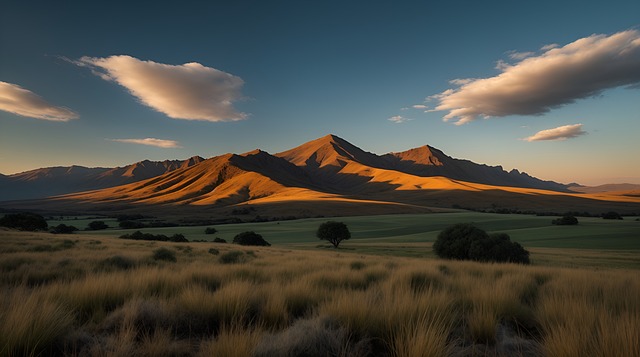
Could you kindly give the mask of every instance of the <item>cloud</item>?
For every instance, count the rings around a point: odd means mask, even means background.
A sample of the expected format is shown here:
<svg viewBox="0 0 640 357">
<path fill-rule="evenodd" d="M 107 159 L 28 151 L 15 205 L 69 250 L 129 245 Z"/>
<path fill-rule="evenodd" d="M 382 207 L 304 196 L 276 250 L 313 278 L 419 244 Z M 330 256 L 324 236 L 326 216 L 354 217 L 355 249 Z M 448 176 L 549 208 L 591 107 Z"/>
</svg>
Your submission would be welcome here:
<svg viewBox="0 0 640 357">
<path fill-rule="evenodd" d="M 198 120 L 215 122 L 224 121 L 235 121 L 245 119 L 247 115 L 236 111 L 232 104 L 242 98 L 241 89 L 244 83 L 242 79 L 228 73 L 193 62 L 180 65 L 172 65 L 140 60 L 130 56 L 120 55 L 103 58 L 84 57 L 72 62 L 77 65 L 90 68 L 93 73 L 108 81 L 113 81 L 124 87 L 142 103 L 175 119 Z"/>
<path fill-rule="evenodd" d="M 535 55 L 535 52 L 522 52 L 510 51 L 508 54 L 509 58 L 517 60 L 522 60 L 524 59 L 532 56 Z"/>
<path fill-rule="evenodd" d="M 543 51 L 547 51 L 551 49 L 557 48 L 560 46 L 557 44 L 553 43 L 551 44 L 545 45 L 541 47 L 542 52 Z"/>
<path fill-rule="evenodd" d="M 466 83 L 460 83 L 458 88 L 448 90 L 427 98 L 438 101 L 436 110 L 449 112 L 444 117 L 445 121 L 454 120 L 458 126 L 481 117 L 501 117 L 511 115 L 539 115 L 561 106 L 572 103 L 577 100 L 597 95 L 609 88 L 638 85 L 640 81 L 640 33 L 636 30 L 629 30 L 611 35 L 594 35 L 580 39 L 562 47 L 545 46 L 547 50 L 537 56 L 529 57 L 514 64 L 499 62 L 500 75 L 488 78 L 475 79 Z"/>
<path fill-rule="evenodd" d="M 562 126 L 556 128 L 544 130 L 538 132 L 532 136 L 524 139 L 523 140 L 531 142 L 536 141 L 564 140 L 578 137 L 579 136 L 587 134 L 588 133 L 582 130 L 582 124 L 575 124 Z"/>
<path fill-rule="evenodd" d="M 22 116 L 51 121 L 60 121 L 64 122 L 78 118 L 78 114 L 67 108 L 55 106 L 51 105 L 38 95 L 18 85 L 0 81 L 0 110 L 8 112 Z"/>
<path fill-rule="evenodd" d="M 417 105 L 413 105 L 412 108 L 417 109 L 425 109 L 429 108 L 425 105 L 419 104 Z"/>
<path fill-rule="evenodd" d="M 158 147 L 163 148 L 182 148 L 177 141 L 170 140 L 166 140 L 154 138 L 146 138 L 142 139 L 111 139 L 111 141 L 118 142 L 138 144 Z"/>
<path fill-rule="evenodd" d="M 411 119 L 407 118 L 397 115 L 399 116 L 394 116 L 387 119 L 388 120 L 396 124 L 401 124 L 414 119 Z"/>
</svg>

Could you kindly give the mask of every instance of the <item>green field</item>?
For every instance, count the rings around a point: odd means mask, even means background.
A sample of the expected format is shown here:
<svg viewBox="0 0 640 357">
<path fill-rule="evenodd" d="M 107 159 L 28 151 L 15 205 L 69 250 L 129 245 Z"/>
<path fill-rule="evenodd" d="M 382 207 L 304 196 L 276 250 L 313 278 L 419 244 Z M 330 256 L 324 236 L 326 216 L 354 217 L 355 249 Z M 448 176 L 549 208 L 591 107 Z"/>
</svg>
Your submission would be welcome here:
<svg viewBox="0 0 640 357">
<path fill-rule="evenodd" d="M 580 223 L 576 226 L 558 226 L 550 224 L 555 217 L 460 212 L 432 214 L 367 216 L 332 218 L 346 223 L 352 233 L 352 239 L 339 245 L 342 252 L 349 253 L 434 258 L 431 246 L 440 231 L 451 224 L 472 222 L 488 232 L 505 232 L 531 252 L 533 263 L 538 265 L 640 268 L 640 221 L 635 217 L 628 217 L 623 220 L 604 220 L 600 218 L 579 218 Z M 330 249 L 330 245 L 315 238 L 315 229 L 330 218 L 313 218 L 287 221 L 215 225 L 218 233 L 211 235 L 204 234 L 204 226 L 154 228 L 140 229 L 146 233 L 171 235 L 177 233 L 183 234 L 190 240 L 210 240 L 219 237 L 231 242 L 236 234 L 245 231 L 256 231 L 274 246 L 302 249 Z M 62 223 L 74 225 L 82 230 L 92 220 L 85 217 L 68 218 L 49 222 L 50 226 Z M 111 229 L 85 232 L 94 235 L 119 236 L 134 230 Z M 116 219 L 103 219 L 111 227 L 117 227 Z"/>
</svg>

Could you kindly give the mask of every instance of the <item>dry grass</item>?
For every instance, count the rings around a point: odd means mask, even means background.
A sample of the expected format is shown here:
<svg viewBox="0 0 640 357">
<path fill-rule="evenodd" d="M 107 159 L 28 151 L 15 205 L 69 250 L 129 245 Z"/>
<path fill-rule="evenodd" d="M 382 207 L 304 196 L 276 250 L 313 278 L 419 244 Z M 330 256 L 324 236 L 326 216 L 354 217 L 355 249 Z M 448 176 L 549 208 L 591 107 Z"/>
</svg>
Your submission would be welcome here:
<svg viewBox="0 0 640 357">
<path fill-rule="evenodd" d="M 417 259 L 394 257 L 358 257 L 339 251 L 286 251 L 275 248 L 253 248 L 251 252 L 233 245 L 217 247 L 222 255 L 234 250 L 242 250 L 243 261 L 227 265 L 208 253 L 209 244 L 191 244 L 189 250 L 172 243 L 131 242 L 103 237 L 98 245 L 93 237 L 77 236 L 73 248 L 46 253 L 31 252 L 29 246 L 49 244 L 50 235 L 4 237 L 0 244 L 0 356 L 72 355 L 77 356 L 265 356 L 275 352 L 285 355 L 325 344 L 323 351 L 341 356 L 484 356 L 505 355 L 528 356 L 544 355 L 555 356 L 638 356 L 640 347 L 640 279 L 634 271 L 571 269 Z M 177 262 L 155 262 L 151 257 L 153 251 L 164 246 L 176 252 Z"/>
</svg>

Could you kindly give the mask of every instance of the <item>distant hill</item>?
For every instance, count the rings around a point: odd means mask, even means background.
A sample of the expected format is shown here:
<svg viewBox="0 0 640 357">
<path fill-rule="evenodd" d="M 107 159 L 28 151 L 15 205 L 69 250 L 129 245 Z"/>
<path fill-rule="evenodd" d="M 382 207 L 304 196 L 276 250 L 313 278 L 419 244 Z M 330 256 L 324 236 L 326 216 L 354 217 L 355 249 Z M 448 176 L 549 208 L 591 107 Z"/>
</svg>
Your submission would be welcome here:
<svg viewBox="0 0 640 357">
<path fill-rule="evenodd" d="M 3 207 L 24 208 L 35 207 L 54 210 L 69 209 L 109 212 L 121 210 L 139 210 L 161 214 L 195 216 L 228 216 L 238 213 L 254 216 L 288 217 L 423 212 L 449 210 L 456 207 L 486 210 L 553 212 L 581 211 L 604 212 L 612 210 L 623 212 L 640 212 L 640 195 L 600 192 L 578 193 L 559 183 L 541 180 L 516 170 L 508 172 L 497 166 L 489 166 L 449 157 L 436 148 L 424 146 L 403 152 L 378 155 L 365 151 L 335 135 L 328 135 L 274 155 L 261 150 L 255 150 L 241 155 L 227 154 L 204 160 L 198 157 L 184 161 L 142 162 L 117 169 L 90 169 L 78 167 L 46 169 L 10 176 L 9 180 L 16 180 L 16 176 L 29 183 L 29 177 L 39 185 L 58 185 L 66 190 L 83 188 L 91 179 L 93 186 L 83 191 L 49 199 L 6 203 Z M 112 186 L 103 188 L 96 185 Z"/>
<path fill-rule="evenodd" d="M 177 169 L 194 165 L 205 160 L 197 155 L 186 160 L 176 160 L 152 161 L 146 160 L 122 167 L 110 168 L 89 168 L 80 166 L 60 167 L 52 167 L 37 169 L 11 175 L 0 175 L 0 201 L 32 199 L 118 186 L 151 178 Z"/>
</svg>

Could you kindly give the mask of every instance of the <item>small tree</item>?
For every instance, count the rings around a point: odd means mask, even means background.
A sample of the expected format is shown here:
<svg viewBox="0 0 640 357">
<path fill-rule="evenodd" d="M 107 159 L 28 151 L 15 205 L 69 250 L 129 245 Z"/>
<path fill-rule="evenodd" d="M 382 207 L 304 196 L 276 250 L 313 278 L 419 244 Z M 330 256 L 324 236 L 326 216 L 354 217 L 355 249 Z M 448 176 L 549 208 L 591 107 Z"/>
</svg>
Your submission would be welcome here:
<svg viewBox="0 0 640 357">
<path fill-rule="evenodd" d="M 212 227 L 207 227 L 205 230 L 205 234 L 214 234 L 218 232 L 216 228 Z"/>
<path fill-rule="evenodd" d="M 318 229 L 316 233 L 317 238 L 322 240 L 326 240 L 333 244 L 334 248 L 337 248 L 341 241 L 351 239 L 351 234 L 347 226 L 343 222 L 329 221 L 326 222 L 321 224 Z"/>
<path fill-rule="evenodd" d="M 264 240 L 262 236 L 252 231 L 243 232 L 238 234 L 234 237 L 233 242 L 234 243 L 242 245 L 257 246 L 270 246 L 271 244 Z"/>
<path fill-rule="evenodd" d="M 52 227 L 50 232 L 54 234 L 71 234 L 79 230 L 75 226 L 63 224 L 59 224 L 58 226 Z"/>
</svg>

